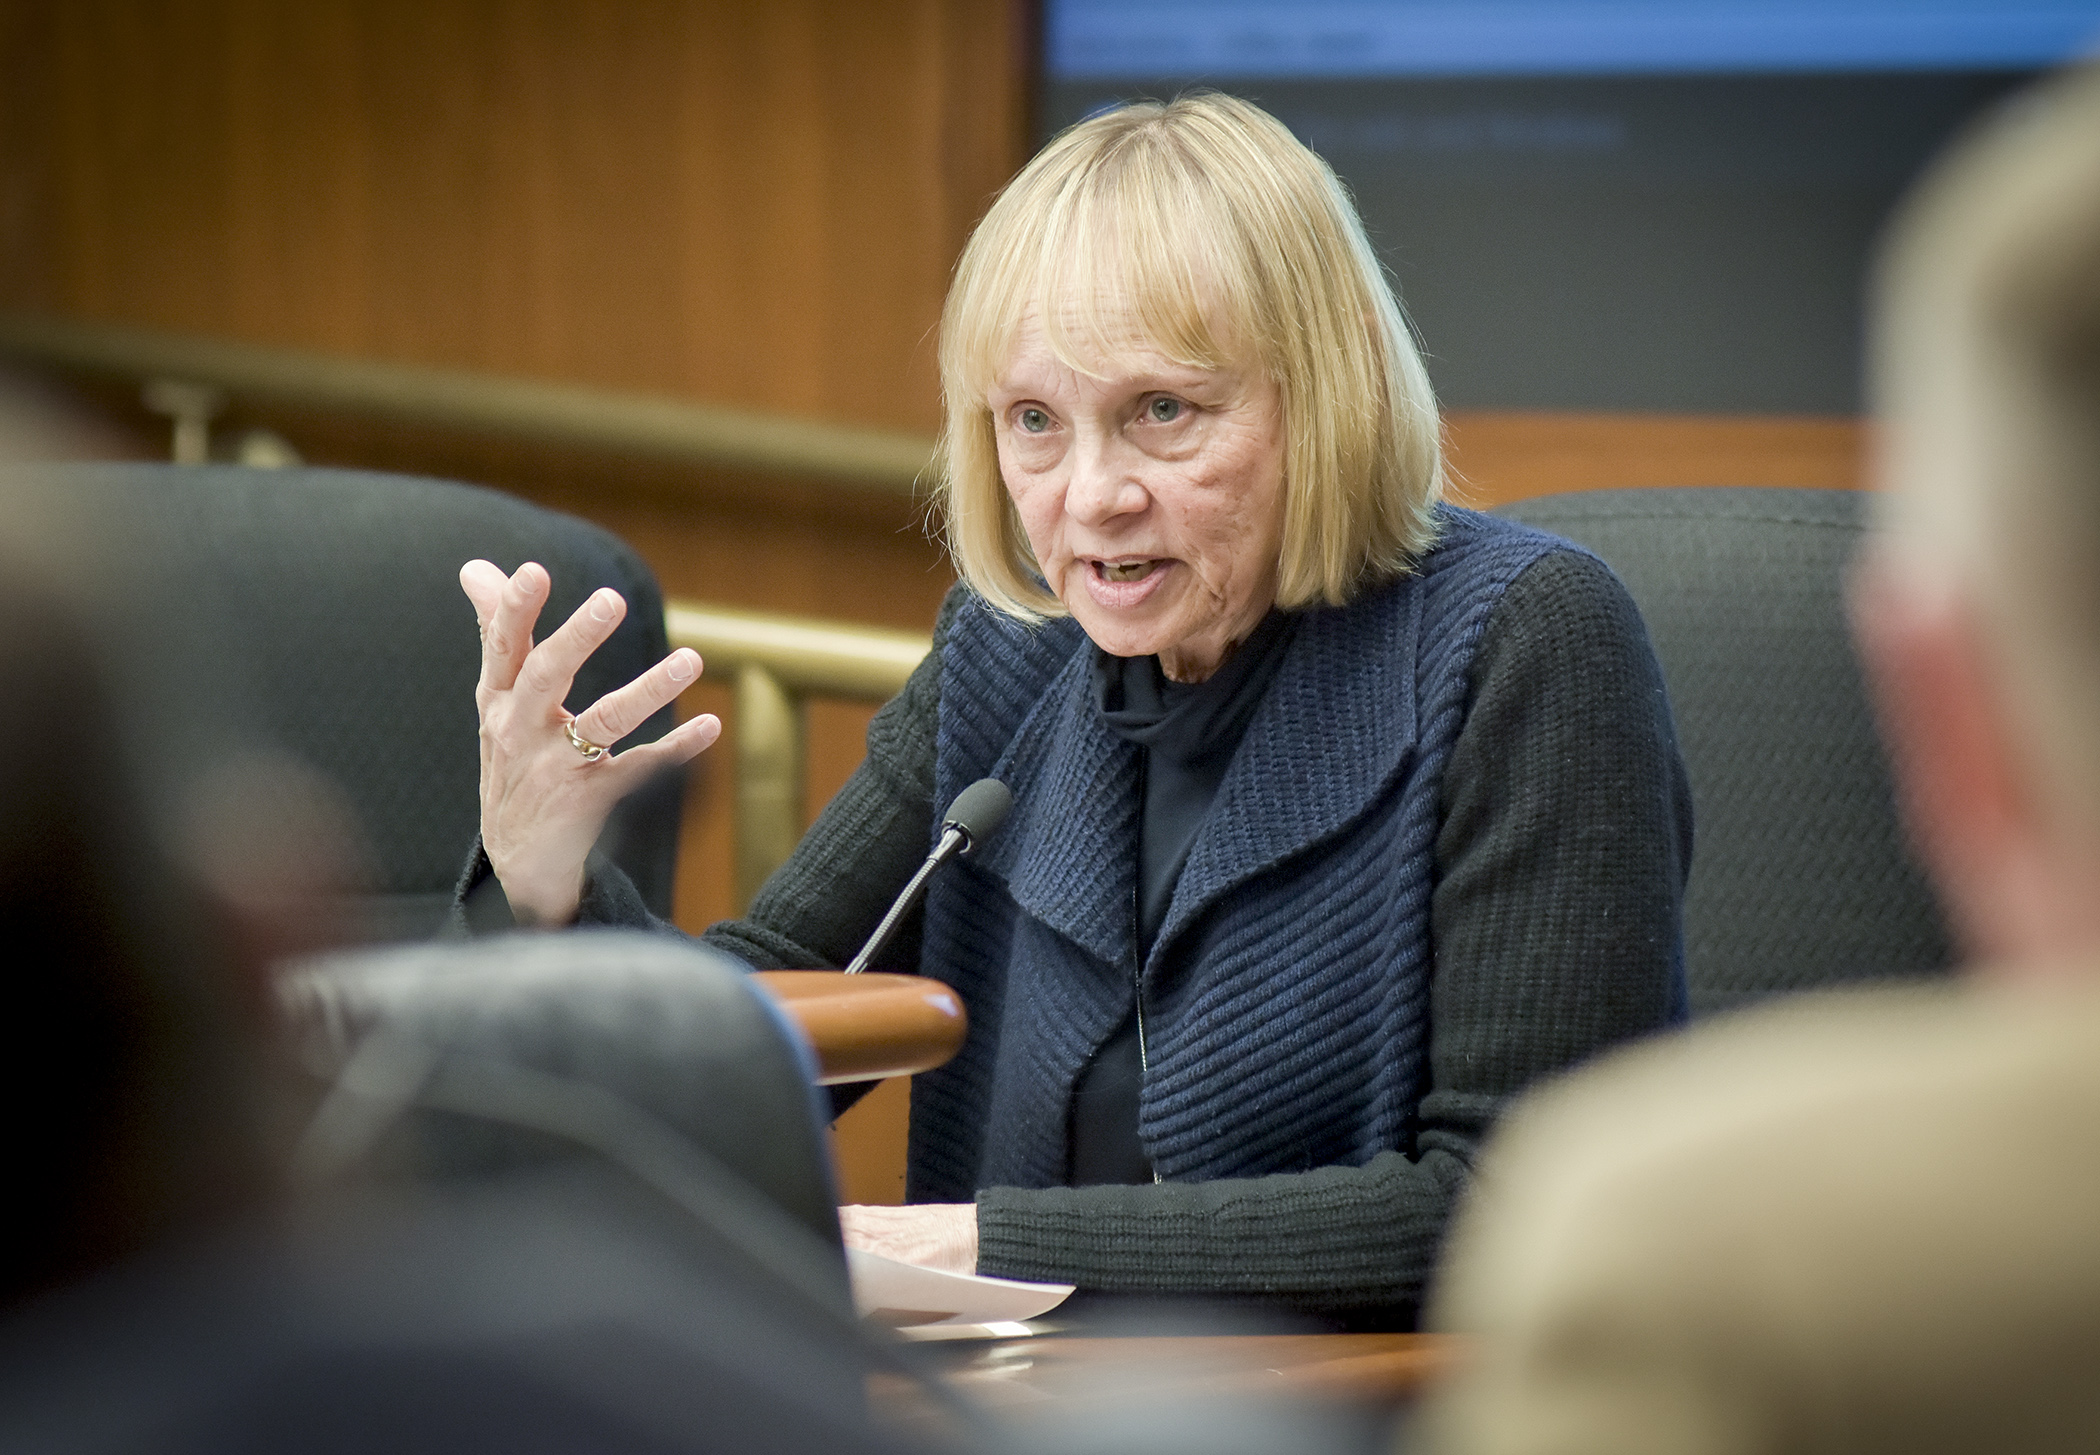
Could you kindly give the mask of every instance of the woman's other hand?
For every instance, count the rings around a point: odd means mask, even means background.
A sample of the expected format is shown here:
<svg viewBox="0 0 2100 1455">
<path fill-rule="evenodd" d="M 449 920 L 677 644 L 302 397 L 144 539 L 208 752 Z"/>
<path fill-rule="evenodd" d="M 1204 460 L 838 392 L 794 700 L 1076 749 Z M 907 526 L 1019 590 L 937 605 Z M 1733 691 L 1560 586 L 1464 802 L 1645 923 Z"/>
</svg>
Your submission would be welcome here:
<svg viewBox="0 0 2100 1455">
<path fill-rule="evenodd" d="M 482 843 L 519 924 L 561 925 L 575 918 L 586 859 L 613 807 L 654 773 L 696 757 L 719 737 L 722 724 L 714 715 L 695 717 L 651 743 L 590 758 L 570 737 L 609 748 L 627 736 L 698 678 L 703 662 L 691 649 L 679 649 L 627 685 L 597 700 L 572 720 L 562 704 L 582 663 L 610 636 L 627 612 L 623 597 L 607 587 L 594 592 L 561 627 L 535 646 L 532 632 L 552 587 L 545 568 L 529 561 L 510 577 L 489 561 L 474 559 L 461 568 L 461 584 L 475 610 L 482 637 L 482 664 L 475 696 L 479 715 L 481 826 Z"/>
<path fill-rule="evenodd" d="M 846 1245 L 898 1261 L 945 1271 L 969 1274 L 976 1272 L 978 1242 L 975 1204 L 925 1204 L 900 1206 L 848 1205 L 838 1209 Z"/>
</svg>

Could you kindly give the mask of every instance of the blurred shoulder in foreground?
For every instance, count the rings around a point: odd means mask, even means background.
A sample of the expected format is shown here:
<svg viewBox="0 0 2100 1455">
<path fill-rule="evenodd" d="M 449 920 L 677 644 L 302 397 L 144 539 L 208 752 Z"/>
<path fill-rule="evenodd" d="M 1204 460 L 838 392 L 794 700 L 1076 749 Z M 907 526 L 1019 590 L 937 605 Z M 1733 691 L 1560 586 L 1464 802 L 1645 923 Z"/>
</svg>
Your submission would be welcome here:
<svg viewBox="0 0 2100 1455">
<path fill-rule="evenodd" d="M 2100 1424 L 2100 1388 L 2085 1363 L 2100 1341 L 2100 1243 L 2091 1230 L 2100 1201 L 2100 994 L 1886 990 L 1806 997 L 1622 1057 L 1572 1079 L 1518 1114 L 1482 1169 L 1482 1198 L 1455 1241 L 1439 1321 L 1485 1334 L 1468 1377 L 1418 1431 L 1437 1450 L 1512 1452 L 1962 1451 L 2079 1449 Z"/>
</svg>

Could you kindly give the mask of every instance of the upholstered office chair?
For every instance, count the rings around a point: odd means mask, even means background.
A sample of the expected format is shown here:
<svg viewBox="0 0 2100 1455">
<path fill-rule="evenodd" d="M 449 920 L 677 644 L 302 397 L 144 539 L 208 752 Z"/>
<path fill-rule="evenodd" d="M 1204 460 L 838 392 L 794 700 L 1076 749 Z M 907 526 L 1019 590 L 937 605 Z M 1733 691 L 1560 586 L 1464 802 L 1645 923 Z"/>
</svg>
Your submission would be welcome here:
<svg viewBox="0 0 2100 1455">
<path fill-rule="evenodd" d="M 549 568 L 555 585 L 540 634 L 562 621 L 594 589 L 611 584 L 630 602 L 628 618 L 580 674 L 570 704 L 578 709 L 666 653 L 660 594 L 650 571 L 627 546 L 600 528 L 485 488 L 351 470 L 71 463 L 0 470 L 8 519 L 42 515 L 65 575 L 83 577 L 103 621 L 114 621 L 141 706 L 164 711 L 189 760 L 257 749 L 286 754 L 335 783 L 356 815 L 373 881 L 352 908 L 352 937 L 383 940 L 424 937 L 439 928 L 478 821 L 475 689 L 479 656 L 472 612 L 457 583 L 460 563 L 479 555 L 510 569 L 532 558 Z M 667 780 L 635 796 L 616 816 L 602 845 L 630 874 L 653 909 L 668 913 L 680 806 L 679 784 Z M 667 708 L 631 740 L 649 741 L 673 725 Z"/>
<path fill-rule="evenodd" d="M 1842 572 L 1865 530 L 1863 498 L 1854 492 L 1743 488 L 1683 488 L 1581 493 L 1519 502 L 1497 512 L 1584 544 L 1614 568 L 1639 603 L 1664 670 L 1695 798 L 1695 846 L 1686 906 L 1687 970 L 1694 1015 L 1718 1011 L 1780 992 L 1848 981 L 1939 974 L 1951 959 L 1946 934 L 1929 889 L 1904 844 L 1886 764 L 1846 627 Z"/>
<path fill-rule="evenodd" d="M 846 1306 L 843 1257 L 824 1125 L 829 1116 L 800 1036 L 739 962 L 696 944 L 643 932 L 600 930 L 560 936 L 509 935 L 468 942 L 364 949 L 322 957 L 289 968 L 279 984 L 287 1019 L 315 1068 L 375 1115 L 317 1116 L 303 1151 L 310 1161 L 363 1160 L 376 1139 L 393 1136 L 412 1173 L 427 1180 L 483 1179 L 578 1161 L 684 1208 L 685 1215 L 770 1237 L 765 1225 L 782 1212 L 808 1236 L 765 1244 L 788 1262 L 815 1260 L 807 1271 L 842 1310 Z"/>
</svg>

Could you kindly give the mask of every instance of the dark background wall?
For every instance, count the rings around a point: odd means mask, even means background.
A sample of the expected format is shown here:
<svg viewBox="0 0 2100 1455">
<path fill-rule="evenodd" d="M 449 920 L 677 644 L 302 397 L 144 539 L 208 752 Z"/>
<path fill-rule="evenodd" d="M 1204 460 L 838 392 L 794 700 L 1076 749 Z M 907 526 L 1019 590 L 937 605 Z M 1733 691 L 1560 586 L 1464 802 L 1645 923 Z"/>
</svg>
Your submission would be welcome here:
<svg viewBox="0 0 2100 1455">
<path fill-rule="evenodd" d="M 1851 415 L 1860 408 L 1860 308 L 1874 243 L 1896 199 L 1952 133 L 2029 73 L 1956 73 L 1302 80 L 1228 79 L 1217 84 L 1262 103 L 1330 161 L 1350 186 L 1425 343 L 1439 395 L 1451 409 Z M 1188 79 L 1062 82 L 1045 88 L 1042 129 L 1053 131 L 1118 95 L 1172 96 Z"/>
</svg>

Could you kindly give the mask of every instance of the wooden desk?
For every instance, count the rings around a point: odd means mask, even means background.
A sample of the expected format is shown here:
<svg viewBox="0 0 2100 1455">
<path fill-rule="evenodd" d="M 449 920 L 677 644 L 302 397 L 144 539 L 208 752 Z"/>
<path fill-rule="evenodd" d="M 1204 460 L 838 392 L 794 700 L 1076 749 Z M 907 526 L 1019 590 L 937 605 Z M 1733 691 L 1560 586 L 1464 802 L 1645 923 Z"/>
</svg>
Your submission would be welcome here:
<svg viewBox="0 0 2100 1455">
<path fill-rule="evenodd" d="M 1086 1413 L 1171 1400 L 1269 1395 L 1384 1408 L 1397 1408 L 1450 1368 L 1462 1346 L 1449 1335 L 1403 1333 L 1158 1337 L 1051 1336 L 966 1344 L 922 1345 L 916 1350 L 964 1396 L 1001 1417 Z M 943 1418 L 922 1393 L 903 1376 L 877 1375 L 870 1383 L 871 1404 L 880 1419 L 907 1427 L 938 1426 Z"/>
<path fill-rule="evenodd" d="M 820 1066 L 819 1084 L 829 1085 L 913 1074 L 944 1064 L 960 1048 L 967 1028 L 966 1014 L 958 996 L 940 981 L 917 976 L 875 973 L 848 976 L 836 971 L 763 971 L 754 979 L 784 1007 L 814 1049 Z"/>
</svg>

